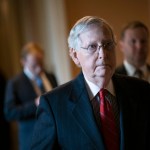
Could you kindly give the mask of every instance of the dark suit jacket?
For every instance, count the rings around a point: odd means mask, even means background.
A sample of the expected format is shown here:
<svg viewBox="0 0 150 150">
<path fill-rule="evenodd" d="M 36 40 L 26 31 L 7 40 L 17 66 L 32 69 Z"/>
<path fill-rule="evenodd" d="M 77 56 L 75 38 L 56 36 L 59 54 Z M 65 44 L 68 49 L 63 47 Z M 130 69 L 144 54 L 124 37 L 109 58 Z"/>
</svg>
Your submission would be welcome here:
<svg viewBox="0 0 150 150">
<path fill-rule="evenodd" d="M 55 150 L 59 149 L 68 150 L 105 150 L 105 146 L 103 142 L 101 133 L 97 125 L 87 91 L 86 90 L 83 74 L 80 74 L 76 79 L 65 84 L 42 96 L 41 99 L 41 103 L 38 108 L 37 115 L 37 120 L 33 136 L 31 148 L 33 150 Z M 150 149 L 150 111 L 149 107 L 150 95 L 150 84 L 144 81 L 134 78 L 114 75 L 113 80 L 114 85 L 118 103 L 120 110 L 120 138 L 121 136 L 120 144 L 121 150 L 146 150 Z"/>
<path fill-rule="evenodd" d="M 35 116 L 37 107 L 36 106 L 34 102 L 34 101 L 37 96 L 36 91 L 35 93 L 34 88 L 31 83 L 28 77 L 22 72 L 22 73 L 12 79 L 8 81 L 5 96 L 5 108 L 4 110 L 6 119 L 9 121 L 17 120 L 19 124 L 19 130 L 18 128 L 19 138 L 19 144 L 20 150 L 28 150 L 31 140 L 31 136 L 33 131 L 33 127 L 35 123 Z M 48 78 L 54 88 L 55 87 L 57 86 L 57 83 L 55 78 L 53 74 L 50 74 L 46 73 L 47 78 Z"/>
<path fill-rule="evenodd" d="M 4 116 L 3 108 L 4 106 L 4 96 L 5 92 L 6 80 L 5 75 L 4 77 L 3 73 L 0 72 L 0 147 L 1 147 L 6 150 L 10 150 L 11 146 L 10 131 L 10 126 L 9 122 L 7 122 Z"/>
<path fill-rule="evenodd" d="M 127 72 L 125 67 L 123 63 L 122 65 L 118 66 L 115 71 L 115 73 L 120 74 L 127 75 Z M 147 67 L 150 73 L 150 65 L 147 64 Z"/>
</svg>

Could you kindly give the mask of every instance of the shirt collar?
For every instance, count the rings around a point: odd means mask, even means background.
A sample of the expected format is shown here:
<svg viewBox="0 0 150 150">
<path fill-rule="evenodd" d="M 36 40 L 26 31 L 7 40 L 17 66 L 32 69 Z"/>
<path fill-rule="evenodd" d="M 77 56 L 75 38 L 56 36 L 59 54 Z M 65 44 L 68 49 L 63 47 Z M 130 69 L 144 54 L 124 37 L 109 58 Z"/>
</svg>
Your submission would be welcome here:
<svg viewBox="0 0 150 150">
<path fill-rule="evenodd" d="M 134 74 L 136 70 L 136 68 L 134 66 L 127 62 L 127 60 L 124 60 L 124 65 L 126 69 L 127 73 L 127 75 L 132 76 L 134 76 Z M 147 72 L 147 68 L 146 64 L 144 65 L 139 68 L 144 74 L 144 76 Z"/>
<path fill-rule="evenodd" d="M 35 78 L 31 71 L 27 68 L 29 67 L 24 67 L 23 72 L 24 70 L 25 75 L 31 80 L 34 80 Z"/>
<path fill-rule="evenodd" d="M 86 89 L 87 87 L 88 94 L 90 98 L 91 101 L 97 94 L 100 90 L 100 88 L 95 84 L 90 81 L 84 76 L 86 83 Z M 108 86 L 106 88 L 111 94 L 115 96 L 115 93 L 113 85 L 112 78 L 109 82 Z"/>
</svg>

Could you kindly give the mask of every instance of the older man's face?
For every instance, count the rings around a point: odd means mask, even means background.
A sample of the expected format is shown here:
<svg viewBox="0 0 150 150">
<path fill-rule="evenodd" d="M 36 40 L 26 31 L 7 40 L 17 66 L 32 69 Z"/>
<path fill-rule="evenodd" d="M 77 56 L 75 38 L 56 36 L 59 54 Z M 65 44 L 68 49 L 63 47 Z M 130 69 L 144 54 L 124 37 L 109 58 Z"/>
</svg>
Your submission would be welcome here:
<svg viewBox="0 0 150 150">
<path fill-rule="evenodd" d="M 83 49 L 91 46 L 100 45 L 111 42 L 113 41 L 112 36 L 109 30 L 105 27 L 101 27 L 94 25 L 90 25 L 90 27 L 80 35 L 80 37 L 81 43 L 79 47 L 83 47 L 78 50 L 74 51 L 76 52 L 76 58 L 78 61 L 78 65 L 80 65 L 84 74 L 87 78 L 88 80 L 96 82 L 100 78 L 105 78 L 108 80 L 111 78 L 113 73 L 114 73 L 116 62 L 115 50 L 115 46 L 106 47 L 104 48 L 102 47 L 98 49 L 94 53 L 90 53 L 86 50 L 88 49 Z M 77 61 L 74 62 L 77 63 Z"/>
</svg>

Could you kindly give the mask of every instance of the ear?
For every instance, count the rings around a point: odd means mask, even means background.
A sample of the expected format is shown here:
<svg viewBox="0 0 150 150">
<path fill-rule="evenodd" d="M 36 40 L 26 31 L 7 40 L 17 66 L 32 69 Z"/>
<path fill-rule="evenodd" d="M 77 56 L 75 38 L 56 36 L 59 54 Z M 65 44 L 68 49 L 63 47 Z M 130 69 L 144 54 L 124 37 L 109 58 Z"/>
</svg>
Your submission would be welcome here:
<svg viewBox="0 0 150 150">
<path fill-rule="evenodd" d="M 72 48 L 69 49 L 69 54 L 72 59 L 77 66 L 80 67 L 81 67 L 79 59 L 78 59 L 76 50 Z"/>
</svg>

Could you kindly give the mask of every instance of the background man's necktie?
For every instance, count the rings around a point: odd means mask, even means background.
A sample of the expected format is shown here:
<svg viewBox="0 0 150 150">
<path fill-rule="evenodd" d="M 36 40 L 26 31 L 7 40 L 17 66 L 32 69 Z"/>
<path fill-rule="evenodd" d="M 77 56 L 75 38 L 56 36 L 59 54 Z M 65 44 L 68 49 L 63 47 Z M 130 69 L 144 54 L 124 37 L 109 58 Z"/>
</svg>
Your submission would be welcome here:
<svg viewBox="0 0 150 150">
<path fill-rule="evenodd" d="M 139 69 L 138 68 L 135 72 L 136 77 L 140 78 L 141 80 L 143 77 L 143 72 Z"/>
<path fill-rule="evenodd" d="M 104 142 L 107 150 L 119 150 L 119 133 L 118 131 L 116 122 L 113 111 L 113 108 L 109 101 L 105 98 L 108 91 L 104 89 L 103 89 L 99 92 L 100 96 L 100 111 L 101 127 L 101 131 L 103 135 Z"/>
<path fill-rule="evenodd" d="M 45 91 L 45 89 L 41 78 L 40 77 L 36 77 L 35 82 L 36 80 L 36 83 L 41 91 L 41 93 L 44 93 Z"/>
</svg>

